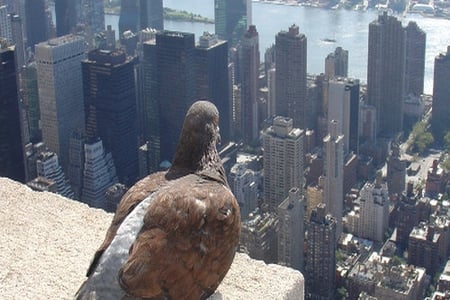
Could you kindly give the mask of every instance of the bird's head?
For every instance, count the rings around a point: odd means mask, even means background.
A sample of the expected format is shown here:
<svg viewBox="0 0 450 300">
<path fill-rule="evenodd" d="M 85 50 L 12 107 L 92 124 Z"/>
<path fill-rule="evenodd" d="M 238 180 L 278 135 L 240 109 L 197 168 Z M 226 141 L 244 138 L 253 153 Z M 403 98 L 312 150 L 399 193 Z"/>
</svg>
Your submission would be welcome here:
<svg viewBox="0 0 450 300">
<path fill-rule="evenodd" d="M 189 109 L 186 114 L 180 138 L 171 169 L 172 171 L 181 170 L 185 170 L 182 172 L 197 172 L 208 169 L 219 169 L 223 167 L 215 145 L 220 142 L 219 123 L 219 113 L 215 105 L 209 101 L 201 100 L 194 103 Z"/>
<path fill-rule="evenodd" d="M 188 138 L 189 144 L 206 145 L 213 143 L 215 144 L 220 142 L 219 121 L 219 113 L 215 105 L 208 101 L 202 100 L 194 103 L 189 109 L 185 118 L 181 135 L 180 142 L 185 138 Z"/>
</svg>

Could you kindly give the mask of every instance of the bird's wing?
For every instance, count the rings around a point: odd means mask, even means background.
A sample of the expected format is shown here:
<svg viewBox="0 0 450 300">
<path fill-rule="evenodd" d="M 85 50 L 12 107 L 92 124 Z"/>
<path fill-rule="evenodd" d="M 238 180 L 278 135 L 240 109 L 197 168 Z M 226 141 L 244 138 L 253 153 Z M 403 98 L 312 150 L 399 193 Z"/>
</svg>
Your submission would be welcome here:
<svg viewBox="0 0 450 300">
<path fill-rule="evenodd" d="M 229 189 L 218 183 L 200 179 L 196 176 L 188 176 L 189 180 L 185 178 L 178 183 L 173 185 L 174 189 L 168 190 L 158 196 L 150 205 L 145 216 L 144 225 L 130 251 L 130 256 L 122 268 L 119 276 L 122 287 L 132 296 L 147 298 L 166 296 L 173 299 L 202 299 L 212 294 L 227 272 L 232 262 L 239 237 L 240 220 L 239 209 L 236 201 Z"/>
<path fill-rule="evenodd" d="M 130 188 L 122 198 L 118 206 L 110 226 L 106 234 L 106 236 L 103 242 L 96 252 L 88 269 L 86 276 L 90 276 L 96 267 L 102 254 L 111 243 L 118 229 L 124 220 L 133 209 L 142 201 L 152 193 L 156 191 L 166 183 L 165 172 L 160 172 L 158 173 L 152 174 L 144 178 L 138 182 L 131 188 Z"/>
</svg>

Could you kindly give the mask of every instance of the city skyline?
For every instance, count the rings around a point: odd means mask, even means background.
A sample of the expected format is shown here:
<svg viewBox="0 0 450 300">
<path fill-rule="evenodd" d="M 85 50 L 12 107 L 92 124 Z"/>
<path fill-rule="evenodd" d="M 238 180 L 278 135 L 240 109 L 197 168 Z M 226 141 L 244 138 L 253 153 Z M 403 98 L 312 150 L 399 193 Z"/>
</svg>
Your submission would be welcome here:
<svg viewBox="0 0 450 300">
<path fill-rule="evenodd" d="M 5 94 L 0 93 L 0 101 L 14 100 L 13 112 L 0 115 L 0 120 L 14 119 L 16 132 L 0 136 L 0 169 L 9 160 L 6 144 L 11 140 L 24 152 L 7 176 L 15 171 L 35 189 L 42 183 L 50 190 L 99 208 L 112 210 L 118 199 L 111 190 L 119 184 L 130 186 L 149 173 L 169 168 L 187 107 L 197 99 L 208 99 L 218 106 L 222 142 L 219 146 L 230 185 L 238 197 L 243 223 L 240 249 L 255 258 L 292 267 L 305 272 L 306 299 L 334 299 L 346 291 L 356 296 L 363 292 L 371 295 L 398 295 L 393 277 L 385 276 L 383 291 L 366 288 L 363 281 L 347 282 L 356 267 L 379 255 L 387 267 L 394 261 L 399 273 L 408 262 L 433 277 L 445 263 L 450 249 L 450 221 L 447 202 L 450 192 L 450 161 L 447 157 L 443 136 L 449 129 L 447 113 L 450 108 L 447 84 L 450 76 L 447 62 L 450 46 L 444 45 L 435 58 L 434 98 L 422 94 L 424 87 L 427 33 L 416 22 L 404 24 L 399 17 L 383 13 L 368 23 L 367 56 L 367 86 L 363 79 L 350 77 L 352 51 L 328 38 L 322 42 L 335 44 L 321 60 L 323 74 L 308 73 L 310 37 L 295 22 L 279 30 L 271 38 L 273 46 L 267 50 L 259 48 L 261 33 L 256 25 L 249 24 L 238 43 L 224 40 L 211 32 L 200 34 L 175 30 L 139 30 L 144 17 L 132 18 L 137 26 L 115 43 L 111 26 L 92 39 L 92 24 L 73 33 L 73 19 L 58 22 L 69 4 L 61 0 L 55 6 L 56 24 L 52 23 L 50 12 L 45 10 L 46 30 L 27 32 L 28 20 L 6 17 L 0 1 L 1 22 L 11 22 L 1 41 L 2 53 L 11 53 L 11 42 L 19 43 L 15 55 L 23 68 L 9 58 L 4 65 L 9 67 L 1 83 L 11 85 Z M 420 121 L 426 134 L 435 134 L 436 139 L 417 151 L 419 138 L 416 125 L 407 139 L 413 124 L 404 125 L 403 116 Z M 31 46 L 20 40 L 19 33 L 40 39 L 44 31 L 50 38 Z M 144 2 L 129 1 L 131 11 L 137 12 Z M 247 6 L 237 13 L 248 20 L 252 10 Z M 417 280 L 417 291 L 426 290 L 425 281 Z M 77 23 L 89 22 L 79 16 Z M 424 255 L 433 259 L 420 259 Z"/>
</svg>

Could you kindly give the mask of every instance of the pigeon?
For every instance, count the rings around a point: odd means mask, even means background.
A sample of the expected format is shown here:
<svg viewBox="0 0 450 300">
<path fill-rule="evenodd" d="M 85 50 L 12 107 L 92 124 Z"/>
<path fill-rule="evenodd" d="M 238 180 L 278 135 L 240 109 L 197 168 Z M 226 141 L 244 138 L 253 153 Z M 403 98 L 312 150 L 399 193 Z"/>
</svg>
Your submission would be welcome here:
<svg viewBox="0 0 450 300">
<path fill-rule="evenodd" d="M 108 230 L 104 241 L 95 254 L 87 273 L 87 278 L 82 284 L 75 296 L 76 300 L 87 299 L 205 299 L 212 295 L 227 273 L 233 261 L 239 240 L 240 230 L 240 212 L 238 204 L 228 185 L 225 172 L 216 147 L 220 139 L 219 128 L 219 113 L 215 105 L 208 101 L 202 100 L 194 103 L 187 112 L 172 164 L 167 171 L 150 174 L 132 186 L 122 198 Z"/>
</svg>

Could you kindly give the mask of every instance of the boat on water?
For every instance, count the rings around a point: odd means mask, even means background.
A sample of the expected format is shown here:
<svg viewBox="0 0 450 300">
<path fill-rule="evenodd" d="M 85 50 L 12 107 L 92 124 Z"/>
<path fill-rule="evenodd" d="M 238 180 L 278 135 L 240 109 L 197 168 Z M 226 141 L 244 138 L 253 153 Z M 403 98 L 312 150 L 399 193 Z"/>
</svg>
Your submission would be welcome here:
<svg viewBox="0 0 450 300">
<path fill-rule="evenodd" d="M 322 39 L 321 40 L 328 43 L 336 43 L 336 40 L 335 39 L 327 38 L 324 38 Z"/>
</svg>

